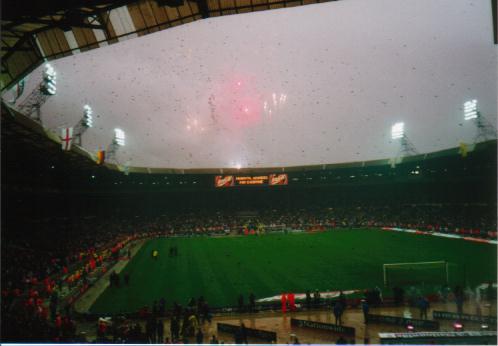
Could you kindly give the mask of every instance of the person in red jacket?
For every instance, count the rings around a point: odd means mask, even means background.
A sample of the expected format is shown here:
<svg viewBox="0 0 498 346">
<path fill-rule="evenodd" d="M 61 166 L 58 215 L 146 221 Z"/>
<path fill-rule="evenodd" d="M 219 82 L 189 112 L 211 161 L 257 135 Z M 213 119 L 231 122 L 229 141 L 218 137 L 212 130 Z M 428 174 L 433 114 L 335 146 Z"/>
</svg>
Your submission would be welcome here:
<svg viewBox="0 0 498 346">
<path fill-rule="evenodd" d="M 285 293 L 284 295 L 283 293 L 281 297 L 282 311 L 284 313 L 286 313 L 287 309 L 287 301 Z"/>
<path fill-rule="evenodd" d="M 287 297 L 287 298 L 289 302 L 289 307 L 292 312 L 296 311 L 295 298 L 295 297 L 294 293 L 289 293 Z"/>
</svg>

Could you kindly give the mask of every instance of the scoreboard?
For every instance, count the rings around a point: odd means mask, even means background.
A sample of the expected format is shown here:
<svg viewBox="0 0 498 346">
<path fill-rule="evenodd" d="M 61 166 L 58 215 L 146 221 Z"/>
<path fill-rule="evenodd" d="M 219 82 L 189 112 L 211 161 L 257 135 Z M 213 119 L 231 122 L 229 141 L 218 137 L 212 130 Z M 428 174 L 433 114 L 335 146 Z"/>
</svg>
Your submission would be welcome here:
<svg viewBox="0 0 498 346">
<path fill-rule="evenodd" d="M 268 175 L 246 176 L 225 175 L 221 176 L 215 176 L 215 187 L 218 188 L 238 186 L 263 186 L 288 185 L 288 174 L 270 174 Z"/>
</svg>

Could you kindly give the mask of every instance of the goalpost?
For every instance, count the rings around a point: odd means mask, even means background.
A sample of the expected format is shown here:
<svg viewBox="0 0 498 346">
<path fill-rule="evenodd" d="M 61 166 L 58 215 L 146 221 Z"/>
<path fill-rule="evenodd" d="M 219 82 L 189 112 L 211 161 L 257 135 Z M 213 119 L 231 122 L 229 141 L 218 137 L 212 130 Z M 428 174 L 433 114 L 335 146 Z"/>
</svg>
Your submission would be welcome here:
<svg viewBox="0 0 498 346">
<path fill-rule="evenodd" d="M 449 263 L 446 261 L 433 261 L 431 262 L 394 263 L 387 264 L 383 264 L 383 271 L 384 285 L 387 286 L 399 285 L 418 284 L 422 283 L 423 284 L 433 283 L 438 284 L 449 284 Z"/>
</svg>

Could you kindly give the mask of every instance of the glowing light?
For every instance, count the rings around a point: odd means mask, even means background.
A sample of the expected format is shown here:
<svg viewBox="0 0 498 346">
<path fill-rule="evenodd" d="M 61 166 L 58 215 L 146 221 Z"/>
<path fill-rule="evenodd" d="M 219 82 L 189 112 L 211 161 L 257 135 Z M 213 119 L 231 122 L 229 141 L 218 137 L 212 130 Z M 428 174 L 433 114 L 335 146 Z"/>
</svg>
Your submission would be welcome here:
<svg viewBox="0 0 498 346">
<path fill-rule="evenodd" d="M 239 80 L 237 83 L 238 86 L 241 86 L 241 82 Z"/>
<path fill-rule="evenodd" d="M 236 169 L 241 169 L 242 167 L 243 166 L 239 163 L 235 165 Z"/>
<path fill-rule="evenodd" d="M 398 139 L 404 137 L 404 124 L 403 122 L 399 122 L 395 124 L 394 124 L 391 129 L 391 135 L 392 139 Z"/>
<path fill-rule="evenodd" d="M 249 110 L 246 106 L 244 109 L 245 114 L 246 113 L 250 112 L 249 111 Z"/>
<path fill-rule="evenodd" d="M 474 119 L 478 117 L 478 113 L 477 100 L 473 99 L 475 100 L 468 101 L 464 103 L 464 120 L 469 120 Z"/>
<path fill-rule="evenodd" d="M 453 326 L 455 330 L 459 330 L 463 329 L 463 324 L 462 324 L 459 322 L 455 322 Z"/>
<path fill-rule="evenodd" d="M 92 108 L 88 105 L 84 105 L 83 127 L 84 126 L 90 128 L 93 126 L 93 113 Z"/>
<path fill-rule="evenodd" d="M 46 64 L 45 69 L 43 73 L 43 82 L 41 86 L 41 89 L 44 94 L 49 95 L 55 95 L 56 91 L 56 73 L 52 66 L 50 64 Z"/>
<path fill-rule="evenodd" d="M 120 146 L 124 146 L 125 144 L 125 132 L 122 130 L 118 128 L 117 127 L 114 131 L 115 133 L 114 140 L 116 144 Z"/>
<path fill-rule="evenodd" d="M 187 130 L 191 131 L 189 130 L 191 130 L 191 126 L 189 125 L 186 126 Z"/>
</svg>

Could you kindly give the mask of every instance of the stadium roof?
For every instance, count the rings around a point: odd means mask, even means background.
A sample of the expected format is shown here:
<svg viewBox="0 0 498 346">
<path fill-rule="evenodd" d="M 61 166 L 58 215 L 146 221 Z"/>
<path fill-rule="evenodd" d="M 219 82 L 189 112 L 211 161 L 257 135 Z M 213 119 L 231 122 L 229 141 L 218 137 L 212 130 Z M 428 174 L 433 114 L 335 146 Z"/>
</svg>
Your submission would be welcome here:
<svg viewBox="0 0 498 346">
<path fill-rule="evenodd" d="M 61 128 L 73 126 L 81 119 L 83 104 L 90 104 L 95 112 L 94 126 L 84 134 L 82 149 L 93 156 L 98 148 L 106 149 L 111 141 L 113 128 L 120 127 L 126 131 L 127 145 L 118 152 L 115 163 L 145 171 L 229 171 L 241 166 L 250 169 L 286 169 L 391 158 L 398 155 L 399 143 L 390 141 L 389 130 L 394 121 L 403 121 L 411 140 L 422 154 L 457 146 L 460 141 L 472 142 L 475 130 L 471 122 L 462 122 L 462 104 L 469 99 L 478 98 L 481 113 L 493 121 L 496 114 L 496 51 L 491 39 L 490 3 L 464 1 L 421 2 L 348 0 L 293 9 L 285 9 L 205 20 L 78 54 L 90 47 L 78 46 L 70 55 L 52 63 L 58 73 L 58 93 L 41 106 L 41 118 L 46 131 L 57 137 Z M 37 87 L 41 79 L 41 66 L 24 80 L 23 88 L 12 88 L 2 96 L 12 107 L 18 108 Z M 66 40 L 78 43 L 74 29 L 62 34 Z M 129 4 L 119 22 L 125 27 L 123 18 L 133 12 Z"/>
<path fill-rule="evenodd" d="M 50 60 L 97 48 L 135 37 L 144 35 L 205 18 L 311 4 L 337 0 L 186 0 L 90 0 L 48 0 L 44 1 L 30 0 L 20 0 L 18 1 L 1 1 L 2 10 L 1 29 L 2 33 L 1 52 L 2 64 L 1 81 L 2 89 L 10 86 L 45 60 Z"/>
</svg>

